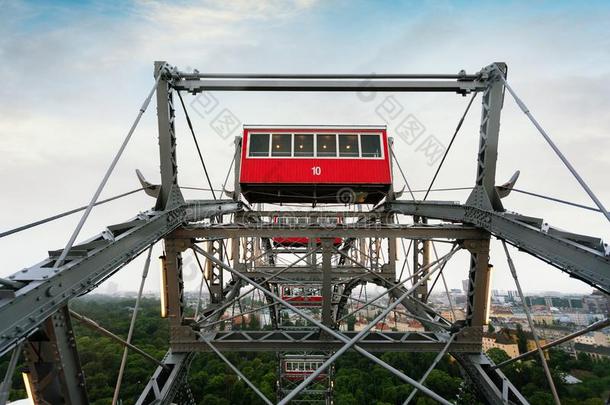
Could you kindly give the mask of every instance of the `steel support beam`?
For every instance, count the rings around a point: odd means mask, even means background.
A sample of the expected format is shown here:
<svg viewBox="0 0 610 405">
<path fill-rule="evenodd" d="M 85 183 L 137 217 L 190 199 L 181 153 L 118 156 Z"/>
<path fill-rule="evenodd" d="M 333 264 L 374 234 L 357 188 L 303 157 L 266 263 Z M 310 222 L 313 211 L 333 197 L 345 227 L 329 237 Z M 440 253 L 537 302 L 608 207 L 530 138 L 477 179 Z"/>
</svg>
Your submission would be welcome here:
<svg viewBox="0 0 610 405">
<path fill-rule="evenodd" d="M 450 350 L 451 355 L 458 360 L 465 373 L 474 383 L 478 387 L 481 398 L 490 404 L 503 403 L 503 393 L 515 403 L 524 404 L 529 404 L 510 382 L 504 374 L 495 369 L 490 359 L 478 350 L 468 353 Z M 435 311 L 424 303 L 411 297 L 407 297 L 402 303 L 409 312 L 417 316 L 427 330 L 435 332 L 443 332 L 452 325 L 442 326 L 437 323 L 446 321 L 435 312 Z M 465 327 L 460 330 L 461 335 L 468 336 L 468 340 L 481 344 L 482 332 L 481 327 Z M 401 286 L 391 291 L 392 295 L 397 298 L 404 294 L 405 288 Z M 376 283 L 389 289 L 393 287 L 392 283 Z M 473 241 L 464 241 L 465 244 L 472 243 L 479 243 L 480 239 Z M 432 321 L 427 323 L 426 319 Z"/>
<path fill-rule="evenodd" d="M 208 341 L 206 341 L 207 344 L 212 350 L 215 353 L 237 374 L 239 378 L 245 382 L 266 404 L 273 405 L 265 395 L 233 364 L 218 350 Z"/>
<path fill-rule="evenodd" d="M 173 399 L 182 391 L 183 394 L 187 394 L 187 398 L 191 398 L 190 391 L 188 387 L 187 377 L 190 365 L 195 355 L 192 351 L 174 350 L 175 343 L 171 342 L 172 347 L 166 354 L 162 361 L 164 365 L 157 367 L 145 388 L 138 399 L 135 405 L 168 405 L 176 403 Z M 189 326 L 177 326 L 172 329 L 172 335 L 169 340 L 194 336 L 194 333 Z M 229 286 L 225 290 L 226 294 L 225 301 L 231 301 L 238 294 L 241 284 L 237 283 Z M 217 321 L 224 311 L 220 311 L 210 316 L 211 320 Z M 179 390 L 185 385 L 187 390 Z M 195 402 L 186 401 L 188 405 Z"/>
<path fill-rule="evenodd" d="M 219 303 L 223 300 L 224 277 L 224 273 L 222 269 L 209 260 L 205 260 L 205 267 L 204 276 L 207 277 L 208 283 L 210 290 L 210 297 L 211 303 Z M 208 253 L 213 255 L 222 261 L 223 259 L 224 245 L 222 240 L 215 239 L 207 242 L 207 248 Z"/>
<path fill-rule="evenodd" d="M 426 269 L 430 262 L 431 247 L 430 249 L 431 242 L 427 240 L 418 240 L 413 240 L 413 284 L 415 284 L 428 273 Z M 428 293 L 428 282 L 426 281 L 419 286 L 414 293 L 414 297 L 420 301 L 425 303 L 427 301 Z M 416 217 L 416 223 L 421 223 L 425 225 L 428 221 L 424 218 Z M 423 272 L 419 270 L 424 269 Z"/>
<path fill-rule="evenodd" d="M 27 374 L 31 383 L 33 399 L 36 404 L 46 404 L 86 405 L 89 403 L 85 386 L 85 380 L 78 355 L 75 338 L 72 328 L 68 306 L 64 306 L 45 321 L 43 326 L 39 331 L 28 338 L 24 348 L 24 353 L 27 366 Z"/>
<path fill-rule="evenodd" d="M 472 381 L 479 394 L 480 398 L 490 405 L 503 404 L 511 404 L 528 405 L 529 403 L 504 374 L 493 368 L 494 364 L 488 356 L 482 353 L 473 353 L 469 354 L 461 353 L 452 353 L 452 355 L 462 367 L 464 371 Z"/>
<path fill-rule="evenodd" d="M 127 336 L 125 343 L 130 345 L 131 343 L 141 300 L 142 294 L 149 271 L 153 247 L 151 244 L 146 258 L 139 288 L 132 314 Z M 121 385 L 124 372 L 127 361 L 128 351 L 127 345 L 124 349 L 118 374 L 113 396 L 112 405 L 116 405 L 119 399 Z"/>
<path fill-rule="evenodd" d="M 455 239 L 459 240 L 470 239 L 482 239 L 486 237 L 485 233 L 471 226 L 445 224 L 424 226 L 374 223 L 375 224 L 347 224 L 328 227 L 313 225 L 304 226 L 300 225 L 293 226 L 273 224 L 249 224 L 196 224 L 176 230 L 171 236 L 175 238 L 219 238 L 252 237 L 270 238 L 279 236 L 286 237 L 331 238 L 396 238 L 419 239 Z"/>
<path fill-rule="evenodd" d="M 73 247 L 69 253 L 66 261 L 61 267 L 54 269 L 53 264 L 60 252 L 50 252 L 52 256 L 34 266 L 22 270 L 9 276 L 10 281 L 21 282 L 23 286 L 0 299 L 0 354 L 4 354 L 25 337 L 30 335 L 48 318 L 65 305 L 71 299 L 90 291 L 134 258 L 153 243 L 169 233 L 186 221 L 198 221 L 216 214 L 236 212 L 241 206 L 233 201 L 201 201 L 188 203 L 183 206 L 165 211 L 148 211 L 125 223 L 109 226 L 104 232 L 81 244 Z"/>
<path fill-rule="evenodd" d="M 465 204 L 481 209 L 487 209 L 498 211 L 504 210 L 495 186 L 495 178 L 499 136 L 500 119 L 504 95 L 504 85 L 500 75 L 506 74 L 506 65 L 502 63 L 497 63 L 486 67 L 484 71 L 488 78 L 488 85 L 483 94 L 477 165 L 477 175 L 475 181 L 475 187 Z M 466 321 L 469 326 L 480 327 L 487 324 L 489 311 L 491 282 L 491 271 L 489 263 L 489 241 L 490 235 L 485 239 L 479 242 L 469 242 L 465 245 L 471 252 L 469 275 L 469 284 L 467 294 L 467 308 Z"/>
<path fill-rule="evenodd" d="M 184 201 L 178 187 L 177 178 L 176 139 L 174 122 L 175 118 L 175 111 L 173 101 L 173 90 L 169 84 L 167 72 L 163 72 L 159 81 L 158 81 L 156 93 L 160 159 L 161 185 L 156 207 L 158 209 L 162 209 L 171 207 Z M 163 61 L 157 61 L 154 65 L 154 73 L 158 72 L 167 63 Z"/>
<path fill-rule="evenodd" d="M 306 79 L 310 80 L 317 79 L 354 80 L 389 79 L 405 79 L 422 80 L 426 79 L 435 80 L 446 79 L 475 80 L 479 78 L 479 74 L 467 74 L 463 71 L 456 74 L 380 74 L 373 73 L 371 74 L 298 74 L 270 73 L 211 73 L 189 72 L 183 72 L 172 69 L 172 77 L 178 79 L 202 79 L 206 78 L 227 79 L 241 78 L 246 79 Z"/>
<path fill-rule="evenodd" d="M 440 400 L 444 399 L 425 387 L 421 386 L 414 380 L 397 369 L 386 363 L 365 350 L 354 344 L 354 340 L 349 340 L 343 335 L 326 326 L 298 308 L 281 298 L 276 294 L 223 263 L 219 261 L 197 246 L 193 246 L 194 249 L 237 277 L 269 295 L 286 307 L 314 325 L 318 327 L 326 333 L 338 339 L 351 346 L 357 351 L 363 355 L 386 369 L 404 381 L 418 387 L 423 392 L 435 399 Z M 283 399 L 280 403 L 287 403 L 289 395 Z M 310 375 L 304 382 L 313 377 L 315 373 Z M 328 361 L 324 363 L 323 367 L 328 367 Z M 341 349 L 346 350 L 346 345 Z M 447 255 L 446 258 L 451 255 Z"/>
<path fill-rule="evenodd" d="M 503 246 L 511 273 L 515 282 L 523 308 L 525 312 L 530 330 L 533 336 L 537 350 L 547 378 L 548 383 L 555 401 L 556 405 L 561 405 L 561 403 L 547 362 L 543 351 L 541 347 L 537 332 L 529 310 L 519 281 L 514 263 L 507 247 L 506 243 L 502 241 Z"/>
<path fill-rule="evenodd" d="M 338 283 L 345 282 L 357 278 L 363 281 L 374 281 L 380 277 L 384 278 L 389 282 L 395 281 L 395 274 L 386 267 L 382 267 L 381 272 L 369 272 L 360 267 L 350 266 L 333 267 L 330 272 L 333 283 Z M 288 271 L 284 272 L 278 278 L 278 280 L 286 280 L 300 282 L 315 282 L 322 283 L 322 273 L 317 267 L 309 266 L 297 266 Z M 264 266 L 266 267 L 255 267 L 254 270 L 245 272 L 249 277 L 255 279 L 261 279 L 270 275 L 278 269 L 278 267 Z"/>
<path fill-rule="evenodd" d="M 606 319 L 598 321 L 592 324 L 585 328 L 573 333 L 560 338 L 542 346 L 541 347 L 542 350 L 546 350 L 556 346 L 574 339 L 579 336 L 583 335 L 592 331 L 595 331 L 610 326 L 610 318 L 606 318 Z M 509 359 L 505 361 L 494 366 L 494 368 L 500 368 L 506 365 L 510 364 L 514 362 L 530 356 L 537 353 L 538 349 L 537 348 L 524 353 L 523 353 L 518 356 Z"/>
<path fill-rule="evenodd" d="M 429 374 L 433 371 L 436 366 L 442 359 L 447 352 L 449 348 L 455 337 L 455 335 L 451 335 L 451 336 L 441 351 L 437 355 L 433 362 L 429 367 L 422 377 L 420 378 L 419 383 L 423 385 Z M 417 392 L 417 388 L 414 388 L 411 392 L 408 397 L 403 403 L 403 405 L 407 405 L 416 394 Z"/>
<path fill-rule="evenodd" d="M 194 357 L 194 353 L 176 353 L 169 350 L 163 359 L 164 367 L 158 367 L 153 374 L 137 401 L 135 405 L 169 405 L 174 403 L 173 399 L 177 395 L 180 388 L 185 383 L 190 365 Z"/>
<path fill-rule="evenodd" d="M 505 63 L 495 63 L 482 70 L 488 80 L 486 89 L 483 93 L 478 155 L 477 164 L 477 175 L 474 189 L 466 204 L 482 208 L 492 208 L 497 211 L 504 211 L 495 187 L 495 179 L 500 123 L 500 118 L 504 96 L 504 83 L 500 75 L 505 75 L 507 69 Z"/>
<path fill-rule="evenodd" d="M 340 211 L 318 210 L 314 211 L 310 210 L 297 210 L 293 211 L 277 210 L 264 210 L 258 211 L 259 210 L 250 213 L 246 212 L 246 217 L 255 216 L 258 218 L 267 218 L 271 219 L 275 217 L 287 216 L 288 217 L 305 217 L 309 218 L 328 217 L 354 218 L 365 219 L 377 219 L 384 218 L 386 214 L 374 211 L 370 212 L 354 211 Z"/>
<path fill-rule="evenodd" d="M 482 240 L 484 241 L 470 242 L 466 243 L 466 247 L 470 252 L 470 269 L 468 273 L 468 290 L 466 298 L 466 321 L 469 326 L 480 327 L 487 325 L 489 318 L 491 290 L 491 268 L 489 262 L 489 240 Z"/>
<path fill-rule="evenodd" d="M 576 242 L 575 238 L 567 239 L 566 235 L 542 231 L 540 227 L 542 220 L 508 213 L 495 212 L 450 202 L 424 202 L 396 201 L 386 205 L 385 209 L 407 215 L 418 215 L 424 217 L 471 224 L 480 228 L 530 254 L 550 264 L 600 290 L 610 294 L 610 257 L 600 250 Z"/>
<path fill-rule="evenodd" d="M 333 251 L 332 239 L 325 238 L 321 239 L 322 261 L 322 287 L 321 291 L 322 295 L 322 323 L 330 328 L 334 328 L 335 318 L 333 315 L 333 296 L 332 273 L 332 263 L 331 263 Z"/>
<path fill-rule="evenodd" d="M 244 292 L 235 297 L 236 294 L 232 296 L 223 303 L 221 304 L 212 304 L 208 311 L 201 311 L 208 314 L 204 319 L 198 321 L 198 323 L 202 323 L 211 319 L 216 319 L 221 316 L 224 311 L 235 302 L 239 302 L 243 298 L 252 293 L 256 290 L 256 287 L 250 287 Z M 298 263 L 308 259 L 310 256 L 314 256 L 319 248 L 313 248 L 310 252 L 294 261 L 286 267 L 280 268 L 279 269 L 275 268 L 273 274 L 268 275 L 262 280 L 260 282 L 268 286 L 274 279 L 298 264 Z M 201 248 L 197 247 L 193 247 L 193 252 L 201 251 Z M 210 260 L 208 255 L 208 260 Z"/>
<path fill-rule="evenodd" d="M 20 344 L 14 348 L 6 370 L 4 379 L 2 382 L 0 389 L 0 404 L 5 404 L 9 397 L 12 386 L 13 377 L 17 363 L 22 353 L 22 345 Z"/>
<path fill-rule="evenodd" d="M 311 78 L 307 77 L 295 78 L 276 78 L 214 77 L 191 78 L 183 79 L 175 76 L 171 86 L 178 91 L 184 90 L 194 94 L 204 91 L 279 91 L 302 92 L 407 92 L 446 92 L 462 94 L 467 94 L 474 91 L 483 91 L 486 87 L 486 81 L 477 79 L 463 80 L 399 79 L 385 79 L 371 76 L 358 78 L 338 79 L 332 77 L 324 78 Z"/>
<path fill-rule="evenodd" d="M 182 256 L 181 252 L 187 249 L 190 245 L 189 241 L 185 241 L 177 239 L 164 239 L 164 246 L 163 266 L 164 276 L 162 282 L 165 284 L 162 289 L 166 297 L 167 317 L 169 318 L 170 328 L 173 329 L 182 325 L 184 309 L 184 297 L 182 271 Z"/>
<path fill-rule="evenodd" d="M 335 351 L 341 348 L 345 343 L 337 338 L 322 336 L 319 330 L 288 330 L 254 331 L 237 330 L 239 331 L 219 331 L 201 332 L 199 340 L 188 342 L 173 343 L 173 351 L 188 351 L 207 352 L 212 351 L 206 342 L 211 342 L 219 351 L 245 351 L 266 352 L 289 351 Z M 438 352 L 447 344 L 448 333 L 422 332 L 385 332 L 373 331 L 357 343 L 359 347 L 371 352 Z M 458 334 L 455 341 L 451 345 L 449 351 L 459 353 L 467 353 L 480 352 L 481 344 L 474 335 L 468 333 Z M 347 338 L 351 340 L 358 332 L 340 332 Z"/>
<path fill-rule="evenodd" d="M 237 136 L 234 141 L 235 147 L 235 152 L 234 156 L 235 164 L 234 174 L 233 199 L 238 202 L 241 198 L 241 184 L 239 180 L 240 175 L 241 171 L 241 162 L 242 140 L 242 136 Z M 258 220 L 253 221 L 258 223 Z M 228 180 L 228 173 L 227 178 Z"/>
<path fill-rule="evenodd" d="M 139 354 L 150 361 L 158 365 L 162 366 L 162 363 L 146 352 L 121 338 L 115 334 L 106 329 L 102 327 L 96 322 L 82 315 L 70 310 L 70 315 L 75 319 L 80 322 L 85 326 L 113 340 L 123 346 L 127 349 L 128 348 Z"/>
</svg>

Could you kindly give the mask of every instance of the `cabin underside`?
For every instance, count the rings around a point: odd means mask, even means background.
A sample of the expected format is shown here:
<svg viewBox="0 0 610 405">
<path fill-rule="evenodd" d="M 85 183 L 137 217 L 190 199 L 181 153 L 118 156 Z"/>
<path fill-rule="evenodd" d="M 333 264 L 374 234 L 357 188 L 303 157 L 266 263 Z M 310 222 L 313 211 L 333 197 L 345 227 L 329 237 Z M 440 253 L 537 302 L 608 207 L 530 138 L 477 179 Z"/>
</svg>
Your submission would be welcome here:
<svg viewBox="0 0 610 405">
<path fill-rule="evenodd" d="M 359 204 L 377 204 L 386 196 L 390 189 L 390 184 L 309 184 L 247 184 L 241 183 L 241 190 L 242 194 L 249 203 L 307 203 L 316 204 L 320 203 Z"/>
</svg>

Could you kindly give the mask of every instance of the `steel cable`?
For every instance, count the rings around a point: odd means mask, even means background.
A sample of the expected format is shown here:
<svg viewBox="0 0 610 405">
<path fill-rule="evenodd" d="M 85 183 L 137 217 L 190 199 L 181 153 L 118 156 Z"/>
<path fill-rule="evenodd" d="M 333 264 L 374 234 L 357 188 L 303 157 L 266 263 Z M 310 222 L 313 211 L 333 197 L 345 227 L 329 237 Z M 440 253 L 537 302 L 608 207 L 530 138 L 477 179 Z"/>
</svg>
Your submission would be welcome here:
<svg viewBox="0 0 610 405">
<path fill-rule="evenodd" d="M 460 119 L 448 146 L 444 153 L 442 158 L 432 179 L 424 197 L 423 200 L 426 200 L 433 185 L 440 171 L 451 148 L 455 140 L 458 133 L 462 126 L 466 116 L 468 113 L 472 104 L 478 93 L 476 91 L 471 98 L 461 118 Z"/>
</svg>

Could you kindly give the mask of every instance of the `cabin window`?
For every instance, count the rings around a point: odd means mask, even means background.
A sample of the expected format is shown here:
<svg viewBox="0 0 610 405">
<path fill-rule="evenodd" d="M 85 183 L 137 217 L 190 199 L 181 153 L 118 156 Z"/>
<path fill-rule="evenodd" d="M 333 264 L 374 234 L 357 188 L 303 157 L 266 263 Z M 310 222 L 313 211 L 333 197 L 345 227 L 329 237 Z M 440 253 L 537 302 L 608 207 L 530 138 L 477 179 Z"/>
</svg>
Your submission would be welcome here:
<svg viewBox="0 0 610 405">
<path fill-rule="evenodd" d="M 270 134 L 250 134 L 249 141 L 250 145 L 249 146 L 249 157 L 265 157 L 269 156 L 269 140 Z"/>
<path fill-rule="evenodd" d="M 342 157 L 359 157 L 358 135 L 346 134 L 339 134 L 339 155 Z"/>
<path fill-rule="evenodd" d="M 380 134 L 330 134 L 324 133 L 320 134 L 284 133 L 273 134 L 265 133 L 250 133 L 249 142 L 248 157 L 317 157 L 378 158 L 383 156 Z"/>
<path fill-rule="evenodd" d="M 291 157 L 292 135 L 290 134 L 272 134 L 272 146 L 271 155 L 278 157 Z"/>
<path fill-rule="evenodd" d="M 327 225 L 329 226 L 336 225 L 338 222 L 337 218 L 331 217 L 318 217 L 317 219 L 317 223 L 321 225 Z"/>
<path fill-rule="evenodd" d="M 294 134 L 294 157 L 314 157 L 314 134 Z"/>
<path fill-rule="evenodd" d="M 335 157 L 336 155 L 337 144 L 336 141 L 336 134 L 317 134 L 317 157 Z"/>
<path fill-rule="evenodd" d="M 362 157 L 377 157 L 375 158 L 381 157 L 381 149 L 380 136 L 376 134 L 360 134 L 361 139 Z"/>
</svg>

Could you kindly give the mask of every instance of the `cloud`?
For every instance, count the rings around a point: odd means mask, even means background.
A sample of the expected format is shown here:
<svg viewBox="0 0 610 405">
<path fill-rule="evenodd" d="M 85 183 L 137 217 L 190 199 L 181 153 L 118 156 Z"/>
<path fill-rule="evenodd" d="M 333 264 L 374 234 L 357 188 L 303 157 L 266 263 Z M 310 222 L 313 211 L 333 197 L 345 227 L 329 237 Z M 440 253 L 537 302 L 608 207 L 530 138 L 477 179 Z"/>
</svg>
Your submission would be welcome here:
<svg viewBox="0 0 610 405">
<path fill-rule="evenodd" d="M 270 20 L 280 20 L 293 17 L 297 14 L 314 6 L 318 2 L 314 0 L 307 0 L 285 1 L 277 0 L 252 2 L 247 0 L 240 0 L 228 2 L 202 1 L 191 3 L 180 2 L 142 1 L 137 2 L 136 12 L 154 24 L 161 24 L 165 26 L 175 26 L 184 27 L 186 31 L 194 27 L 206 28 L 204 22 L 211 21 L 224 24 L 229 23 L 237 23 L 245 21 Z"/>
<path fill-rule="evenodd" d="M 497 59 L 509 62 L 509 81 L 606 202 L 610 200 L 605 173 L 610 170 L 607 154 L 610 125 L 610 27 L 606 24 L 609 7 L 562 7 L 518 5 L 512 8 L 430 3 L 424 6 L 304 1 L 223 1 L 180 2 L 140 1 L 113 4 L 93 2 L 82 4 L 5 2 L 0 17 L 0 77 L 4 78 L 0 91 L 0 143 L 2 182 L 8 198 L 3 198 L 0 224 L 17 224 L 86 202 L 128 129 L 152 81 L 152 61 L 166 60 L 183 68 L 193 67 L 210 72 L 456 72 L 463 68 L 472 72 Z M 383 124 L 375 113 L 375 103 L 361 103 L 353 94 L 242 94 L 216 93 L 221 104 L 235 113 L 243 123 L 338 123 Z M 506 181 L 516 168 L 523 170 L 518 187 L 586 203 L 586 197 L 508 96 L 502 118 L 497 181 Z M 152 103 L 109 184 L 107 196 L 135 187 L 134 169 L 139 167 L 152 182 L 159 178 L 155 107 Z M 440 140 L 448 142 L 467 100 L 452 94 L 398 94 L 396 98 Z M 473 183 L 480 111 L 477 100 L 436 183 L 440 186 L 467 186 Z M 608 225 L 595 214 L 582 214 L 516 194 L 505 200 L 508 209 L 543 217 L 563 228 L 609 237 Z M 25 250 L 26 239 L 7 245 L 4 276 L 63 244 L 74 225 L 68 220 L 55 228 L 40 228 L 38 251 Z M 213 181 L 218 185 L 224 180 L 233 145 L 216 137 L 209 127 L 209 119 L 191 114 Z M 204 178 L 180 110 L 177 119 L 179 176 L 182 185 L 203 186 Z M 412 147 L 397 142 L 397 155 L 414 188 L 426 188 L 434 171 Z M 122 220 L 153 204 L 147 198 L 130 200 L 114 209 L 95 211 L 84 236 L 98 232 L 109 223 Z M 436 199 L 464 199 L 468 192 L 435 194 Z M 544 289 L 544 277 L 532 276 L 528 287 Z M 533 274 L 545 265 L 524 259 Z M 467 262 L 455 274 L 455 286 L 465 275 Z M 129 277 L 126 271 L 116 277 Z"/>
</svg>

